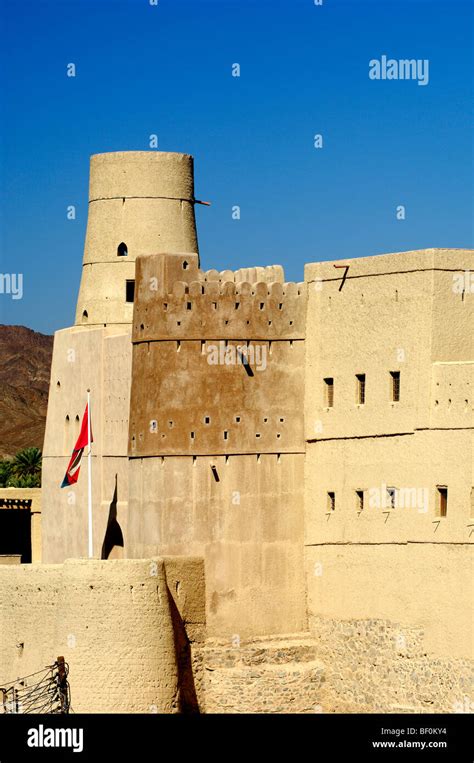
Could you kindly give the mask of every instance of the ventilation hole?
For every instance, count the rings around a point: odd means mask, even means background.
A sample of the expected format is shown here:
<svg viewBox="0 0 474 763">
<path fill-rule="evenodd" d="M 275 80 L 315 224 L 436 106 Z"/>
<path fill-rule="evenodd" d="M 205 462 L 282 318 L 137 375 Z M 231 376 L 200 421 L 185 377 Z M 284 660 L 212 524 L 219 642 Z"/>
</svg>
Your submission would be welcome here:
<svg viewBox="0 0 474 763">
<path fill-rule="evenodd" d="M 212 302 L 211 305 L 213 309 L 217 309 L 217 302 Z"/>
<path fill-rule="evenodd" d="M 170 429 L 173 428 L 174 424 L 172 420 L 170 420 L 169 422 L 168 420 L 168 425 Z"/>
<path fill-rule="evenodd" d="M 283 308 L 283 303 L 279 303 L 278 308 L 280 310 L 284 309 Z"/>
<path fill-rule="evenodd" d="M 117 256 L 128 256 L 128 252 L 127 245 L 123 242 L 121 242 L 118 247 L 117 250 Z"/>
<path fill-rule="evenodd" d="M 57 384 L 57 388 L 60 388 L 61 384 L 60 386 L 60 382 L 58 379 Z"/>
<path fill-rule="evenodd" d="M 181 326 L 181 321 L 177 321 L 177 325 L 178 327 Z"/>
<path fill-rule="evenodd" d="M 187 302 L 187 310 L 192 310 L 192 304 L 191 302 Z"/>
<path fill-rule="evenodd" d="M 285 419 L 282 417 L 280 417 L 280 423 L 284 423 Z"/>
<path fill-rule="evenodd" d="M 228 431 L 226 430 L 223 432 L 224 440 L 228 440 Z"/>
<path fill-rule="evenodd" d="M 289 323 L 290 326 L 294 325 L 293 324 L 293 320 L 290 320 Z"/>
<path fill-rule="evenodd" d="M 190 436 L 192 440 L 195 439 L 195 433 L 193 430 L 190 434 Z"/>
<path fill-rule="evenodd" d="M 82 323 L 87 322 L 88 316 L 88 314 L 87 310 L 84 310 L 82 314 Z"/>
<path fill-rule="evenodd" d="M 240 302 L 236 302 L 235 304 L 235 308 L 236 310 L 240 308 Z"/>
<path fill-rule="evenodd" d="M 204 419 L 204 423 L 206 424 L 210 424 L 210 418 L 209 416 L 205 416 Z"/>
<path fill-rule="evenodd" d="M 268 323 L 269 326 L 273 325 L 272 324 L 272 320 L 269 320 Z"/>
<path fill-rule="evenodd" d="M 281 438 L 281 434 L 279 433 L 278 432 L 276 436 L 278 438 L 276 439 L 280 439 Z"/>
<path fill-rule="evenodd" d="M 259 309 L 262 310 L 264 309 L 265 305 L 265 303 L 261 302 L 259 306 Z"/>
<path fill-rule="evenodd" d="M 168 303 L 163 303 L 163 307 L 164 311 L 167 311 L 168 309 Z"/>
<path fill-rule="evenodd" d="M 241 421 L 241 417 L 240 416 L 236 416 L 235 418 L 235 422 L 238 423 L 242 422 Z"/>
<path fill-rule="evenodd" d="M 140 324 L 140 330 L 144 330 L 144 324 L 142 324 L 144 323 Z"/>
<path fill-rule="evenodd" d="M 263 420 L 264 423 L 267 423 L 268 422 L 268 418 L 266 416 Z"/>
<path fill-rule="evenodd" d="M 76 415 L 75 417 L 75 421 L 78 422 L 79 422 L 80 418 L 79 420 L 79 415 Z"/>
<path fill-rule="evenodd" d="M 229 321 L 230 320 L 226 320 L 224 321 L 225 325 L 228 325 Z"/>
<path fill-rule="evenodd" d="M 69 415 L 66 415 L 65 421 L 68 422 L 70 421 L 70 419 Z"/>
<path fill-rule="evenodd" d="M 260 433 L 256 433 L 256 438 L 260 438 L 261 436 L 261 434 Z"/>
</svg>

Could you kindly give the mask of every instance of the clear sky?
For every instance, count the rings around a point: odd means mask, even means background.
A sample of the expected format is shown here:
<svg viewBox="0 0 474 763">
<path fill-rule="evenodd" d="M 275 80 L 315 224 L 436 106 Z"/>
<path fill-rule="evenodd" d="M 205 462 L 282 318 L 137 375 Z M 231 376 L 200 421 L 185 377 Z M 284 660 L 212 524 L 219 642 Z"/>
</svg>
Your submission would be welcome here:
<svg viewBox="0 0 474 763">
<path fill-rule="evenodd" d="M 96 152 L 149 149 L 149 135 L 158 134 L 158 149 L 195 155 L 195 197 L 212 201 L 212 207 L 196 207 L 202 267 L 221 269 L 283 263 L 288 280 L 302 280 L 304 262 L 430 247 L 473 247 L 472 83 L 472 3 L 465 0 L 323 0 L 321 7 L 312 0 L 159 0 L 156 6 L 148 0 L 0 0 L 2 90 L 0 132 L 1 188 L 0 211 L 0 273 L 23 273 L 23 299 L 0 293 L 0 323 L 22 324 L 46 333 L 73 324 L 86 224 L 89 156 Z M 429 82 L 424 86 L 413 80 L 370 80 L 368 61 L 382 57 L 429 60 Z M 67 220 L 67 206 L 76 205 L 76 220 Z M 66 77 L 67 64 L 75 63 L 76 77 Z M 232 206 L 241 206 L 241 220 L 232 219 Z M 323 148 L 314 147 L 314 134 L 323 135 Z M 405 206 L 405 220 L 396 219 L 399 205 Z M 240 63 L 240 77 L 232 77 L 233 63 Z"/>
</svg>

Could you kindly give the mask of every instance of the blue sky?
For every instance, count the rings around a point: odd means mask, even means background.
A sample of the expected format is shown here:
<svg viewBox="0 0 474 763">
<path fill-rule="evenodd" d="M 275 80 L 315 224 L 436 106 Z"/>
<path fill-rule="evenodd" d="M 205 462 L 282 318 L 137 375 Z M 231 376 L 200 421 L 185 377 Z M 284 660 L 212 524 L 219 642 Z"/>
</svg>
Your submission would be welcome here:
<svg viewBox="0 0 474 763">
<path fill-rule="evenodd" d="M 360 256 L 425 247 L 473 247 L 472 200 L 472 3 L 461 0 L 323 0 L 322 7 L 309 0 L 159 0 L 156 7 L 146 0 L 0 0 L 2 92 L 0 132 L 0 273 L 23 273 L 23 299 L 0 293 L 0 322 L 26 325 L 47 334 L 72 323 L 79 284 L 86 222 L 89 155 L 104 151 L 149 149 L 149 134 L 158 134 L 160 150 L 189 152 L 195 156 L 195 197 L 212 201 L 211 208 L 196 206 L 202 267 L 220 269 L 283 263 L 288 280 L 302 280 L 304 262 Z M 369 60 L 385 55 L 395 59 L 429 59 L 429 84 L 421 87 L 416 81 L 370 81 Z M 66 77 L 66 65 L 75 62 L 77 77 Z M 77 220 L 67 220 L 66 209 L 75 204 Z M 315 149 L 313 135 L 323 134 L 323 149 Z M 397 220 L 396 207 L 405 205 L 406 220 Z M 241 77 L 231 77 L 232 63 L 240 63 Z M 241 220 L 232 220 L 232 206 L 241 206 Z"/>
</svg>

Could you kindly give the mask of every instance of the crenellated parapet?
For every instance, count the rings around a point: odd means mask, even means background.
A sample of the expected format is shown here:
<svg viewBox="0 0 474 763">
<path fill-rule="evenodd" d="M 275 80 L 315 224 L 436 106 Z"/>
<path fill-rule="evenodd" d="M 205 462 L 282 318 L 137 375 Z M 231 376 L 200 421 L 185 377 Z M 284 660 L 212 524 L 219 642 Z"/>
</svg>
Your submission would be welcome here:
<svg viewBox="0 0 474 763">
<path fill-rule="evenodd" d="M 305 339 L 306 287 L 304 283 L 285 283 L 278 281 L 259 281 L 255 283 L 231 280 L 232 272 L 227 270 L 220 274 L 216 271 L 210 271 L 201 278 L 192 278 L 194 261 L 183 254 L 180 270 L 178 261 L 179 255 L 156 255 L 138 258 L 136 268 L 136 283 L 137 293 L 133 323 L 133 342 L 139 342 L 166 339 L 241 339 L 292 340 Z M 260 268 L 250 269 L 256 271 L 269 270 L 262 275 L 278 276 L 277 267 L 268 269 Z M 190 280 L 182 278 L 190 273 Z"/>
</svg>

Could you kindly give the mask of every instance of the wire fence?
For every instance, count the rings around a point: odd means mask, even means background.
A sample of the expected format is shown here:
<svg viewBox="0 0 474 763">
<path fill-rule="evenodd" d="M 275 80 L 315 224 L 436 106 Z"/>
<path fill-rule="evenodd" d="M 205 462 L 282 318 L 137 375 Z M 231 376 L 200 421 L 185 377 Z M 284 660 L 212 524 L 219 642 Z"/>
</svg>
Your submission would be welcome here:
<svg viewBox="0 0 474 763">
<path fill-rule="evenodd" d="M 3 702 L 0 706 L 0 713 L 15 714 L 68 714 L 70 709 L 70 688 L 68 680 L 69 668 L 63 657 L 58 657 L 55 663 L 27 676 L 13 680 L 0 687 L 0 698 Z"/>
</svg>

